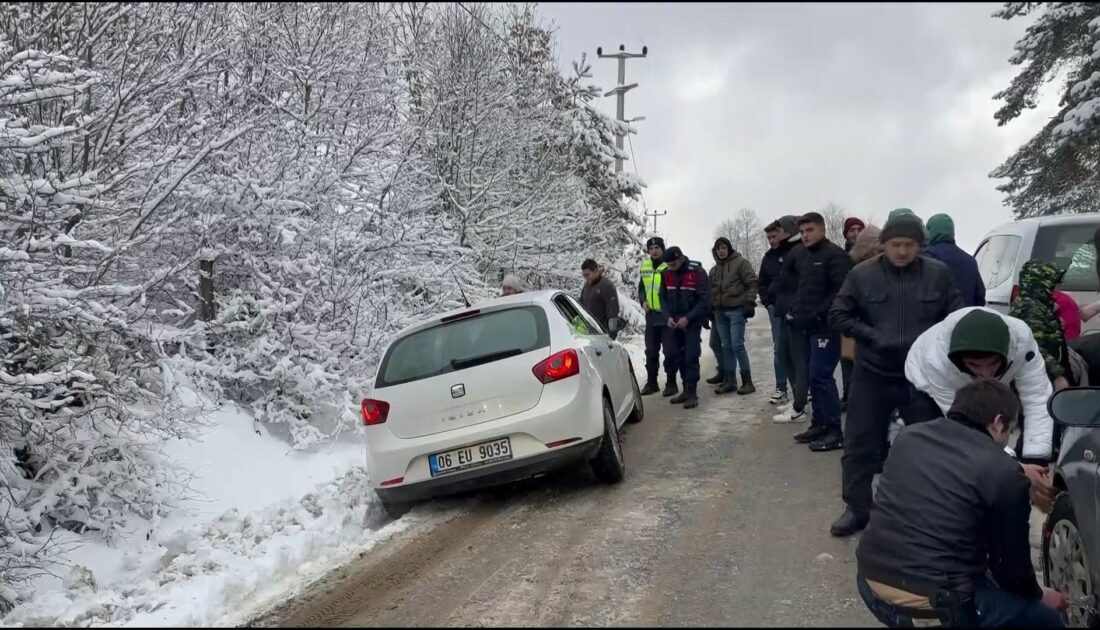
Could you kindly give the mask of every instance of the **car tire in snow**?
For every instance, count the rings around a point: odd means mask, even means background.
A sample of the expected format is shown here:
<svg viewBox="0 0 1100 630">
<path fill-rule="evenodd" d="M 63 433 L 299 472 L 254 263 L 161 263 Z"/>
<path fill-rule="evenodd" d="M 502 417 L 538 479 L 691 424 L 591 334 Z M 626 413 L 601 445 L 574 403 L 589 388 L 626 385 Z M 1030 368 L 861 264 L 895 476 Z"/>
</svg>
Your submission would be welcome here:
<svg viewBox="0 0 1100 630">
<path fill-rule="evenodd" d="M 604 432 L 598 452 L 590 463 L 592 471 L 598 480 L 605 483 L 615 483 L 621 481 L 624 475 L 625 467 L 623 456 L 621 435 L 618 429 L 611 403 L 603 398 Z"/>
<path fill-rule="evenodd" d="M 644 419 L 644 403 L 637 380 L 631 364 L 630 369 L 634 403 L 632 411 L 627 420 L 627 422 L 632 424 L 640 422 Z"/>
<path fill-rule="evenodd" d="M 1068 627 L 1100 627 L 1100 617 L 1094 612 L 1099 602 L 1089 571 L 1089 560 L 1085 554 L 1084 545 L 1069 493 L 1064 491 L 1057 496 L 1044 528 L 1041 549 L 1044 582 L 1050 587 L 1062 592 L 1070 598 L 1071 606 L 1063 615 Z M 1073 605 L 1074 601 L 1084 603 L 1088 608 Z"/>
<path fill-rule="evenodd" d="M 406 502 L 388 501 L 383 499 L 381 500 L 382 506 L 388 516 L 393 519 L 399 519 L 411 509 L 415 504 L 411 502 Z"/>
</svg>

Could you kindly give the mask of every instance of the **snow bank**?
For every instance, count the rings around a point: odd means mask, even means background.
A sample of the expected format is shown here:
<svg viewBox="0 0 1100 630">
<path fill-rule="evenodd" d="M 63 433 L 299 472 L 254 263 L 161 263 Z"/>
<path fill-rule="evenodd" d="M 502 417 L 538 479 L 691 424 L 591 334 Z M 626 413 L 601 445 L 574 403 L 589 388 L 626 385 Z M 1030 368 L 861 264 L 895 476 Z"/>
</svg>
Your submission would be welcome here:
<svg viewBox="0 0 1100 630">
<path fill-rule="evenodd" d="M 285 443 L 269 435 L 251 417 L 232 408 L 224 408 L 212 415 L 212 426 L 199 441 L 176 441 L 165 448 L 164 455 L 195 474 L 188 486 L 195 497 L 155 527 L 144 519 L 131 518 L 129 528 L 110 542 L 63 531 L 57 542 L 72 547 L 67 566 L 54 569 L 55 575 L 36 581 L 2 622 L 8 626 L 111 625 L 136 627 L 149 626 L 220 625 L 329 571 L 408 525 L 407 519 L 379 528 L 386 518 L 367 483 L 361 443 L 335 444 L 313 453 L 291 451 Z"/>
</svg>

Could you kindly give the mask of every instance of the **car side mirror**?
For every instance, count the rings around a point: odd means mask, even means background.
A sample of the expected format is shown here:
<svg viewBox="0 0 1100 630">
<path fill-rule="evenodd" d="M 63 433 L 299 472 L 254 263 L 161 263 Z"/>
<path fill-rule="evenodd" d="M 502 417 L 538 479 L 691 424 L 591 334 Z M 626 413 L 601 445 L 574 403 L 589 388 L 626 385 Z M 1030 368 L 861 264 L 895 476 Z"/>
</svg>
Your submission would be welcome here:
<svg viewBox="0 0 1100 630">
<path fill-rule="evenodd" d="M 616 334 L 624 329 L 625 327 L 623 320 L 619 318 L 611 318 L 608 322 L 608 333 Z"/>
<path fill-rule="evenodd" d="M 1055 420 L 1067 426 L 1076 427 L 1100 427 L 1100 387 L 1077 387 L 1068 388 L 1055 392 L 1048 402 L 1048 411 Z"/>
</svg>

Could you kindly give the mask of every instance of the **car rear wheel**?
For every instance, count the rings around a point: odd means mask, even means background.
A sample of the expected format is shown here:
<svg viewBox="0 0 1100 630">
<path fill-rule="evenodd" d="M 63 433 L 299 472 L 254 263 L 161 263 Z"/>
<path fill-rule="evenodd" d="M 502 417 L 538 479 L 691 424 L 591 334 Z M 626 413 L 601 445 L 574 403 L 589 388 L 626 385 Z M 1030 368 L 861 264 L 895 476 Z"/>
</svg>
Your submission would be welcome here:
<svg viewBox="0 0 1100 630">
<path fill-rule="evenodd" d="M 619 432 L 612 407 L 608 400 L 603 399 L 604 432 L 598 452 L 590 463 L 592 471 L 599 481 L 607 483 L 615 483 L 621 481 L 625 471 L 625 465 L 622 450 L 621 434 Z"/>
<path fill-rule="evenodd" d="M 389 517 L 396 520 L 403 516 L 414 506 L 414 502 L 390 501 L 380 498 L 381 503 L 384 510 Z"/>
<path fill-rule="evenodd" d="M 637 380 L 631 365 L 630 367 L 631 379 L 634 404 L 633 408 L 627 419 L 627 423 L 636 423 L 641 422 L 644 418 L 644 405 L 643 400 Z"/>
<path fill-rule="evenodd" d="M 1047 585 L 1065 594 L 1071 603 L 1064 616 L 1069 627 L 1097 627 L 1100 623 L 1100 616 L 1096 611 L 1098 603 L 1091 577 L 1089 561 L 1085 554 L 1082 537 L 1068 492 L 1062 492 L 1057 497 L 1045 527 L 1042 543 L 1042 560 L 1044 579 Z"/>
</svg>

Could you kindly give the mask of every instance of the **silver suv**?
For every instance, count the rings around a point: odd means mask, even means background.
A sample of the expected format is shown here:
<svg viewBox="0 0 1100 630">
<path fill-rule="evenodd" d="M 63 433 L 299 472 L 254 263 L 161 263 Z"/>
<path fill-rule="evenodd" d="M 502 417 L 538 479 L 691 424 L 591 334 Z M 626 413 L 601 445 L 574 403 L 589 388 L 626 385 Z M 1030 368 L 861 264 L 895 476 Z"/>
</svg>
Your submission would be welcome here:
<svg viewBox="0 0 1100 630">
<path fill-rule="evenodd" d="M 1018 290 L 1017 280 L 1021 267 L 1028 261 L 1035 258 L 1063 265 L 1067 271 L 1060 289 L 1069 293 L 1082 308 L 1100 299 L 1096 265 L 1097 254 L 1093 241 L 1094 235 L 1100 226 L 1100 212 L 1031 218 L 1003 224 L 986 235 L 974 253 L 985 287 L 988 307 L 1007 313 L 1011 302 Z M 1083 330 L 1100 330 L 1100 317 L 1094 317 L 1083 325 Z"/>
</svg>

